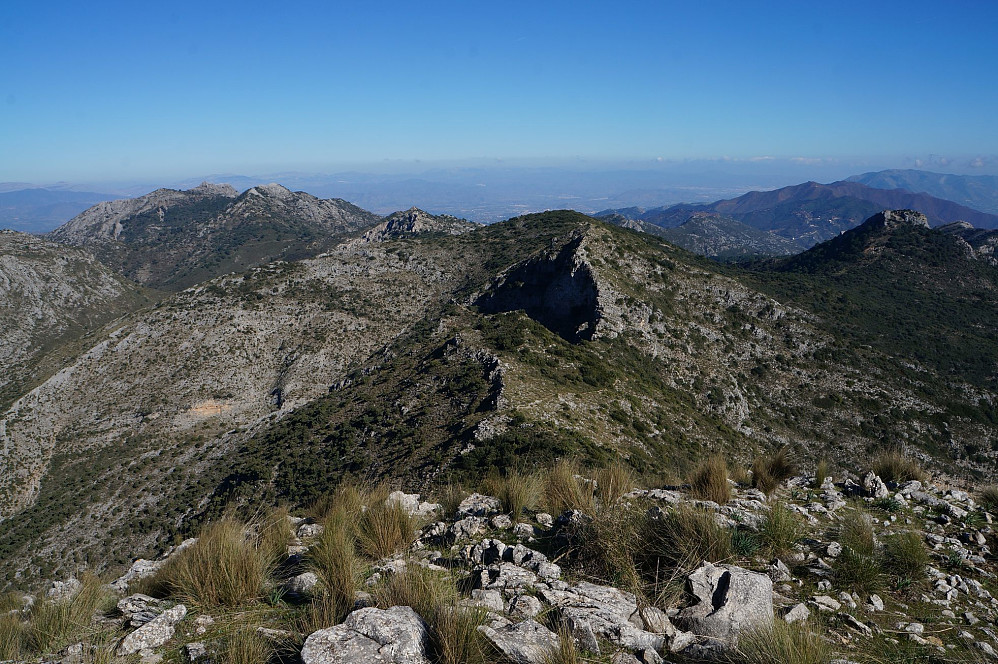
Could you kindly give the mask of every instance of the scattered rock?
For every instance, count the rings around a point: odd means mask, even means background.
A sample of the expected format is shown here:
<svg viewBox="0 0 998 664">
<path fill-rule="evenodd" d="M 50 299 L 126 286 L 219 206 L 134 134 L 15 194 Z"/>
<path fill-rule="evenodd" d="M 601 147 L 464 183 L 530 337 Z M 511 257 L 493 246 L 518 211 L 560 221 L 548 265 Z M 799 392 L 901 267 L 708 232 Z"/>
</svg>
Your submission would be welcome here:
<svg viewBox="0 0 998 664">
<path fill-rule="evenodd" d="M 559 646 L 559 640 L 558 636 L 536 621 L 529 619 L 522 622 L 497 628 L 485 625 L 478 628 L 494 646 L 500 650 L 510 661 L 516 664 L 544 664 L 547 659 Z"/>
</svg>

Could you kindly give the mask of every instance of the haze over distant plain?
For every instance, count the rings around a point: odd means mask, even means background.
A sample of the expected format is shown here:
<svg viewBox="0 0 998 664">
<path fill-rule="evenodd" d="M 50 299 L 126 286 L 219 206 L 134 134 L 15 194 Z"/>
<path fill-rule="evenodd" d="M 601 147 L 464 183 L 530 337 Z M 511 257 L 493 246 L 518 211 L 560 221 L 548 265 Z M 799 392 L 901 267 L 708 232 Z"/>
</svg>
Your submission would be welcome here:
<svg viewBox="0 0 998 664">
<path fill-rule="evenodd" d="M 0 10 L 0 156 L 0 180 L 23 182 L 173 180 L 214 173 L 319 172 L 420 169 L 421 165 L 526 160 L 535 164 L 630 163 L 650 165 L 687 160 L 755 163 L 772 157 L 797 166 L 802 177 L 822 165 L 839 164 L 843 175 L 876 168 L 917 167 L 968 173 L 998 173 L 998 87 L 991 85 L 998 48 L 993 36 L 998 10 L 994 3 L 972 2 L 947 5 L 932 2 L 748 3 L 428 3 L 207 3 L 175 2 L 167 6 L 111 2 L 83 4 L 58 1 L 47 3 L 6 3 Z"/>
</svg>

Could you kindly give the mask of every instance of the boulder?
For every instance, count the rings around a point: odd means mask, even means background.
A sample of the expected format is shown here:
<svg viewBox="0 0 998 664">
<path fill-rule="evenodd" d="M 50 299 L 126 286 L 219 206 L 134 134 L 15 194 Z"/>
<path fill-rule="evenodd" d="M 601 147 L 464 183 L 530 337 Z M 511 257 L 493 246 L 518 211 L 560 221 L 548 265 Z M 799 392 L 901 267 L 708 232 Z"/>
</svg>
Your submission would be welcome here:
<svg viewBox="0 0 998 664">
<path fill-rule="evenodd" d="M 127 592 L 128 586 L 131 581 L 147 577 L 155 573 L 165 562 L 165 560 L 155 561 L 139 558 L 134 561 L 128 571 L 123 575 L 109 584 L 116 591 L 122 593 Z"/>
<path fill-rule="evenodd" d="M 559 637 L 532 618 L 519 623 L 496 627 L 485 625 L 480 626 L 478 630 L 500 651 L 512 662 L 516 664 L 544 664 L 559 646 Z"/>
<path fill-rule="evenodd" d="M 407 494 L 401 491 L 393 491 L 385 501 L 386 505 L 397 504 L 399 505 L 412 516 L 428 516 L 442 507 L 439 504 L 420 501 L 420 494 Z"/>
<path fill-rule="evenodd" d="M 772 581 L 768 576 L 731 565 L 714 565 L 705 561 L 699 568 L 690 574 L 687 580 L 687 590 L 697 600 L 696 604 L 683 609 L 677 616 L 677 622 L 695 634 L 712 638 L 727 644 L 735 644 L 739 631 L 773 622 Z"/>
<path fill-rule="evenodd" d="M 312 572 L 305 572 L 288 580 L 285 584 L 286 591 L 293 594 L 300 595 L 310 593 L 318 584 L 319 580 L 316 574 Z"/>
<path fill-rule="evenodd" d="M 501 502 L 496 498 L 476 493 L 473 493 L 460 502 L 457 512 L 459 516 L 464 517 L 472 516 L 477 517 L 484 517 L 501 511 Z"/>
<path fill-rule="evenodd" d="M 305 641 L 301 654 L 303 664 L 429 664 L 426 654 L 427 626 L 411 607 L 397 606 L 385 610 L 374 608 L 365 608 L 352 612 L 342 624 L 314 632 Z"/>
<path fill-rule="evenodd" d="M 176 626 L 187 614 L 186 605 L 178 604 L 164 612 L 125 637 L 117 649 L 118 656 L 126 656 L 144 650 L 155 648 L 164 644 L 172 638 Z"/>
<path fill-rule="evenodd" d="M 634 650 L 649 648 L 659 650 L 677 632 L 665 613 L 647 609 L 643 612 L 639 611 L 635 595 L 613 587 L 583 582 L 562 590 L 551 588 L 540 588 L 538 592 L 543 599 L 557 609 L 561 618 L 570 628 L 577 641 L 590 629 L 597 636 L 608 640 L 615 644 Z"/>
</svg>

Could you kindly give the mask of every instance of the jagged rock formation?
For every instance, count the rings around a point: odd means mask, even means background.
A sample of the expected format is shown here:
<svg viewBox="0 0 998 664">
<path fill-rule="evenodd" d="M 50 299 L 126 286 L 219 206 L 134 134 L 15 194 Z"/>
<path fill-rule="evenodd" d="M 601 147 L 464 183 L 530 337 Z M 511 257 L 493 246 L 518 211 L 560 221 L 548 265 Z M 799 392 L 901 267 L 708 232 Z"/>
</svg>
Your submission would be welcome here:
<svg viewBox="0 0 998 664">
<path fill-rule="evenodd" d="M 347 234 L 375 224 L 379 217 L 339 199 L 320 199 L 303 192 L 292 192 L 278 184 L 260 185 L 239 194 L 229 185 L 204 184 L 186 191 L 161 189 L 139 198 L 101 203 L 82 213 L 51 233 L 51 238 L 64 243 L 91 248 L 103 261 L 140 283 L 173 290 L 187 287 L 216 276 L 276 260 L 294 260 L 316 255 L 333 246 Z"/>
</svg>

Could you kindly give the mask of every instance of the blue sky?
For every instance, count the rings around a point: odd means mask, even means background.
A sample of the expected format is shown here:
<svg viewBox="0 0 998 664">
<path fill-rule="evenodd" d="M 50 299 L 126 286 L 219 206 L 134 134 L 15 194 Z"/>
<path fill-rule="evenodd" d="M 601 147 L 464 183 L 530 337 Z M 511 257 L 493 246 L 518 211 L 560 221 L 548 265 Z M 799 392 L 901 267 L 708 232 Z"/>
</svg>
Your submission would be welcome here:
<svg viewBox="0 0 998 664">
<path fill-rule="evenodd" d="M 980 172 L 998 172 L 998 3 L 990 2 L 654 2 L 476 2 L 95 3 L 6 1 L 0 11 L 0 180 L 32 181 L 191 176 L 204 173 L 291 169 L 319 171 L 410 160 L 529 159 L 649 160 L 778 157 L 816 159 L 874 158 L 886 166 L 936 159 L 935 170 L 965 170 L 976 159 Z"/>
</svg>

